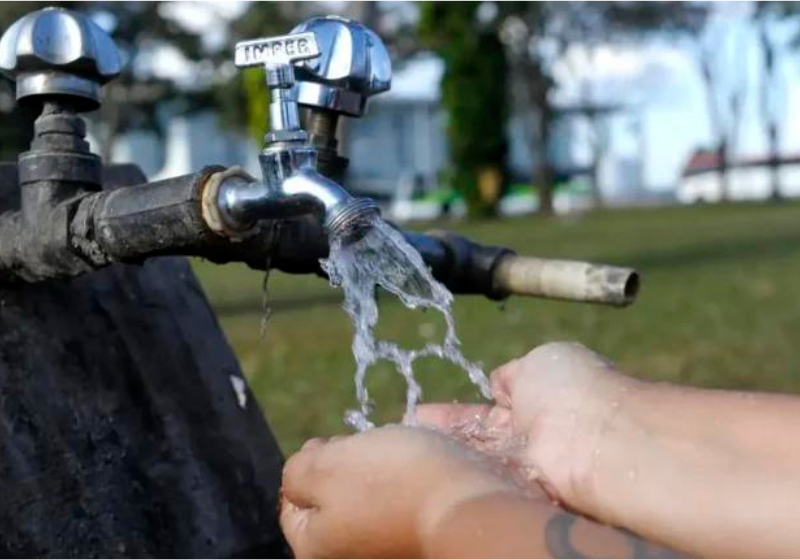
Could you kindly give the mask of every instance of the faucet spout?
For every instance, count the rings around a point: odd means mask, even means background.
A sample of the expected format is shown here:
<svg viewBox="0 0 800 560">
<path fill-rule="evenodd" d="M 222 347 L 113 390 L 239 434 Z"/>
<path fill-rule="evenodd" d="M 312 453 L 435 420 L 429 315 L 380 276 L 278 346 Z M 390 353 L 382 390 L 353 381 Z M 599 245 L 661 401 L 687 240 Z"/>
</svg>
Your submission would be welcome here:
<svg viewBox="0 0 800 560">
<path fill-rule="evenodd" d="M 221 216 L 228 227 L 240 230 L 249 229 L 262 220 L 283 220 L 310 214 L 317 217 L 329 236 L 362 227 L 380 211 L 371 199 L 353 197 L 342 187 L 318 172 L 311 165 L 294 170 L 288 177 L 274 181 L 248 182 L 239 176 L 232 177 L 221 184 L 217 196 L 217 202 Z"/>
</svg>

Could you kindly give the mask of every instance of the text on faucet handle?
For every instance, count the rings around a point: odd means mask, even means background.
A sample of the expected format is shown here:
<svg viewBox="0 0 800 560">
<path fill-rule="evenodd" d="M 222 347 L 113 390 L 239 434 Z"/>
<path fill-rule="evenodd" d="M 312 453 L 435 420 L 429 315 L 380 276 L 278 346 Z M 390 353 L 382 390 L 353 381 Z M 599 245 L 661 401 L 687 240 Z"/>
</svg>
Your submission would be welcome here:
<svg viewBox="0 0 800 560">
<path fill-rule="evenodd" d="M 297 61 L 312 59 L 320 55 L 314 32 L 300 33 L 276 37 L 250 40 L 237 43 L 235 47 L 235 65 L 241 68 L 259 66 L 270 64 L 290 64 Z"/>
</svg>

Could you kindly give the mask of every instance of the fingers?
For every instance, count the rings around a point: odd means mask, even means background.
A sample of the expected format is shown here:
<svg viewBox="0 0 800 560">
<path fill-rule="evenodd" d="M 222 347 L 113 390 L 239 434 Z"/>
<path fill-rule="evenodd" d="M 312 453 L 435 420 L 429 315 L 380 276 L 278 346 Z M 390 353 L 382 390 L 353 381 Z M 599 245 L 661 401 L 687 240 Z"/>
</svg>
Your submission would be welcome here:
<svg viewBox="0 0 800 560">
<path fill-rule="evenodd" d="M 284 467 L 281 496 L 280 524 L 296 558 L 318 557 L 317 547 L 326 547 L 332 530 L 330 516 L 324 513 L 325 504 L 329 504 L 332 472 L 330 458 L 338 452 L 335 443 L 347 436 L 336 436 L 329 438 L 312 438 L 305 443 L 299 452 L 289 458 Z"/>
<path fill-rule="evenodd" d="M 290 501 L 286 497 L 282 497 L 280 508 L 280 522 L 281 528 L 294 553 L 296 558 L 312 557 L 311 551 L 307 549 L 308 543 L 312 542 L 308 535 L 308 529 L 310 520 L 315 510 L 311 508 L 305 508 L 299 507 Z"/>
<path fill-rule="evenodd" d="M 284 466 L 283 472 L 282 489 L 284 497 L 296 506 L 303 508 L 317 507 L 319 504 L 318 487 L 324 480 L 325 474 L 320 465 L 319 457 L 327 442 L 321 438 L 315 438 L 306 442 L 301 450 L 289 458 Z"/>
<path fill-rule="evenodd" d="M 430 427 L 445 433 L 449 433 L 469 422 L 479 422 L 487 418 L 493 406 L 486 404 L 432 403 L 420 405 L 417 410 L 416 419 L 421 426 Z"/>
</svg>

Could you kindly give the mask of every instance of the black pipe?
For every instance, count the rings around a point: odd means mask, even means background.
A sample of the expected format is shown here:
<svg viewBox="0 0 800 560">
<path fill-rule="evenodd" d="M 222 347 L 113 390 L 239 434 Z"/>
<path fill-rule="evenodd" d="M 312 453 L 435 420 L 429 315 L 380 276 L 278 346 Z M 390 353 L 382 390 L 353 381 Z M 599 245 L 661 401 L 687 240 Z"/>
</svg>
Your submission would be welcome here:
<svg viewBox="0 0 800 560">
<path fill-rule="evenodd" d="M 494 300 L 506 299 L 509 293 L 497 288 L 493 277 L 497 265 L 505 257 L 516 253 L 508 248 L 481 245 L 461 236 L 445 231 L 433 231 L 426 234 L 404 232 L 405 237 L 420 253 L 425 261 L 431 268 L 434 277 L 445 285 L 453 294 L 478 294 Z"/>
<path fill-rule="evenodd" d="M 38 204 L 38 220 L 52 223 L 50 230 L 66 233 L 54 241 L 25 235 L 26 228 L 18 214 L 6 214 L 0 221 L 0 280 L 41 281 L 49 278 L 76 276 L 115 262 L 140 263 L 151 257 L 170 255 L 199 256 L 216 263 L 243 262 L 255 269 L 275 268 L 290 273 L 312 273 L 323 275 L 319 261 L 328 255 L 328 240 L 317 218 L 312 216 L 261 223 L 258 229 L 239 240 L 233 240 L 212 230 L 204 219 L 202 207 L 203 191 L 210 176 L 224 168 L 208 167 L 196 173 L 140 185 L 93 193 L 52 206 Z M 493 299 L 501 299 L 508 295 L 495 288 L 492 275 L 499 260 L 512 252 L 503 248 L 482 246 L 449 232 L 435 232 L 429 235 L 403 231 L 406 238 L 421 254 L 436 278 L 457 294 L 480 294 Z M 36 268 L 30 263 L 33 250 L 48 258 L 32 259 L 37 263 L 41 260 L 46 266 Z"/>
<path fill-rule="evenodd" d="M 206 167 L 199 172 L 145 184 L 92 194 L 82 199 L 72 222 L 71 231 L 74 246 L 89 260 L 98 267 L 114 262 L 140 262 L 149 257 L 163 255 L 193 255 L 201 252 L 204 245 L 218 241 L 203 219 L 201 207 L 202 188 L 209 175 L 224 169 L 220 167 Z"/>
</svg>

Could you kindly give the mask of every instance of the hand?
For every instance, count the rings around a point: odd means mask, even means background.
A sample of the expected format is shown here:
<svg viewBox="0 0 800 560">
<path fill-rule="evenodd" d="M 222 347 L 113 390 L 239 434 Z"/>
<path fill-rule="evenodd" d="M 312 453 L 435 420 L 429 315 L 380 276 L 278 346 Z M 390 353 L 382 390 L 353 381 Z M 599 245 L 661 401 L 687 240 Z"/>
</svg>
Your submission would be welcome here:
<svg viewBox="0 0 800 560">
<path fill-rule="evenodd" d="M 431 430 L 398 426 L 387 426 L 350 436 L 310 441 L 285 464 L 283 477 L 281 525 L 296 557 L 420 557 L 423 553 L 426 538 L 453 507 L 465 501 L 501 493 L 514 492 L 510 484 L 492 471 L 492 466 L 478 454 Z"/>
<path fill-rule="evenodd" d="M 522 358 L 509 362 L 493 372 L 491 380 L 495 405 L 435 404 L 419 406 L 417 418 L 418 423 L 436 428 L 502 461 L 512 469 L 518 482 L 532 488 L 540 485 L 552 498 L 580 511 L 595 513 L 595 508 L 589 505 L 593 498 L 592 475 L 593 467 L 602 451 L 604 439 L 611 432 L 628 394 L 643 383 L 619 374 L 608 361 L 579 344 L 571 343 L 552 343 L 538 347 Z"/>
</svg>

